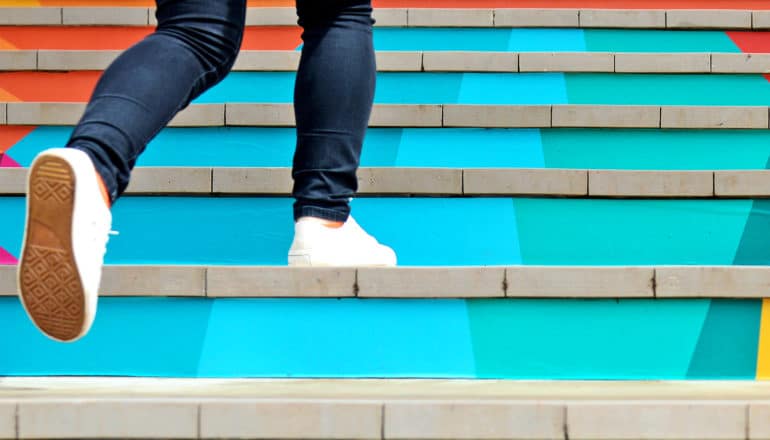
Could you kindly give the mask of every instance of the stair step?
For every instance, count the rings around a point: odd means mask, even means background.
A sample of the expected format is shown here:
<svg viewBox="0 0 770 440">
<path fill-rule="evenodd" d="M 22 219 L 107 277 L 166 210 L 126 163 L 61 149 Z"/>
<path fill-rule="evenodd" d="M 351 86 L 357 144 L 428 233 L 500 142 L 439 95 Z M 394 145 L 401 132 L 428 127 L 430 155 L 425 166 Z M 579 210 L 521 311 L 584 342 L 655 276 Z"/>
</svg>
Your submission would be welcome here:
<svg viewBox="0 0 770 440">
<path fill-rule="evenodd" d="M 770 11 L 758 9 L 767 6 L 758 2 L 744 4 L 738 3 L 721 4 L 716 9 L 700 2 L 696 5 L 688 4 L 688 9 L 661 8 L 656 4 L 651 7 L 626 8 L 622 5 L 613 4 L 614 9 L 592 8 L 589 2 L 582 2 L 587 6 L 580 8 L 569 7 L 553 8 L 553 2 L 535 6 L 516 5 L 506 8 L 463 8 L 459 9 L 443 8 L 422 0 L 413 7 L 377 7 L 376 1 L 374 15 L 378 26 L 400 27 L 405 26 L 464 26 L 487 27 L 507 26 L 526 27 L 558 26 L 563 27 L 611 27 L 683 29 L 698 28 L 755 29 L 770 29 Z M 0 24 L 23 25 L 100 25 L 144 26 L 157 24 L 153 7 L 114 7 L 67 6 L 63 7 L 29 8 L 23 7 L 5 8 Z M 251 25 L 295 25 L 297 20 L 295 9 L 291 7 L 252 7 L 248 10 L 246 24 Z M 483 6 L 474 1 L 474 6 Z"/>
<path fill-rule="evenodd" d="M 369 439 L 593 439 L 713 439 L 766 438 L 770 433 L 770 407 L 766 400 L 768 385 L 760 383 L 686 382 L 556 382 L 377 380 L 343 381 L 326 380 L 268 381 L 233 380 L 223 381 L 95 378 L 77 379 L 10 378 L 0 388 L 0 437 L 19 438 L 140 438 Z"/>
<path fill-rule="evenodd" d="M 450 127 L 503 128 L 659 128 L 682 129 L 765 129 L 769 127 L 770 108 L 766 106 L 684 105 L 634 105 L 616 104 L 496 105 L 418 104 L 375 104 L 369 127 Z M 292 104 L 270 104 L 228 103 L 224 104 L 193 104 L 178 114 L 170 123 L 170 127 L 212 127 L 233 126 L 290 127 L 295 125 Z M 0 102 L 0 124 L 15 125 L 74 125 L 85 111 L 85 103 L 41 102 Z"/>
<path fill-rule="evenodd" d="M 213 298 L 105 297 L 100 300 L 98 316 L 89 336 L 73 344 L 60 344 L 46 338 L 33 326 L 16 297 L 0 297 L 0 319 L 13 338 L 0 338 L 3 360 L 0 366 L 1 376 L 121 376 L 211 378 L 431 378 L 565 380 L 752 380 L 768 378 L 767 342 L 770 302 L 758 299 L 534 299 L 506 298 L 454 299 L 332 298 Z"/>
<path fill-rule="evenodd" d="M 374 47 L 381 51 L 417 51 L 512 52 L 517 53 L 544 52 L 681 53 L 712 53 L 769 52 L 767 32 L 727 32 L 720 30 L 657 30 L 542 28 L 375 28 L 373 35 Z M 150 27 L 104 27 L 82 26 L 46 27 L 36 26 L 0 26 L 0 37 L 7 41 L 5 51 L 40 51 L 92 50 L 113 51 L 126 49 L 154 30 Z M 301 29 L 296 27 L 252 26 L 245 29 L 245 36 L 241 49 L 245 51 L 264 50 L 297 51 L 301 44 Z M 45 56 L 44 63 L 52 62 L 50 53 L 40 52 Z"/>
<path fill-rule="evenodd" d="M 642 198 L 737 198 L 770 197 L 770 170 L 714 171 L 647 171 L 623 170 L 537 169 L 472 169 L 450 168 L 363 168 L 358 169 L 358 194 L 364 196 L 430 195 L 435 196 L 528 196 Z M 137 167 L 134 171 L 126 195 L 241 195 L 245 194 L 291 196 L 293 183 L 290 168 L 210 168 L 206 167 L 152 168 Z M 0 173 L 0 195 L 25 195 L 27 168 L 1 168 Z"/>
<path fill-rule="evenodd" d="M 391 8 L 396 7 L 450 9 L 454 8 L 465 9 L 470 9 L 482 7 L 489 8 L 548 8 L 549 1 L 545 0 L 435 0 L 429 2 L 425 0 L 373 0 L 373 7 L 378 8 Z M 102 7 L 113 7 L 125 5 L 130 1 L 131 6 L 151 7 L 155 4 L 153 0 L 44 0 L 44 6 L 49 7 L 79 6 Z M 660 6 L 659 2 L 655 0 L 634 0 L 619 2 L 611 0 L 566 0 L 565 4 L 570 5 L 602 9 L 608 9 L 610 5 L 621 9 L 648 8 L 653 5 Z M 763 0 L 738 0 L 727 2 L 723 0 L 703 0 L 698 3 L 703 9 L 725 9 L 726 4 L 738 9 L 752 9 L 765 10 L 770 9 Z M 294 0 L 247 0 L 247 7 L 294 7 Z M 686 10 L 692 8 L 692 0 L 665 0 L 665 6 L 671 9 L 680 10 Z"/>
<path fill-rule="evenodd" d="M 762 265 L 770 263 L 770 237 L 767 233 L 768 200 L 658 200 L 527 198 L 451 198 L 358 198 L 352 202 L 352 211 L 357 220 L 374 236 L 397 251 L 401 266 L 574 265 Z M 113 209 L 113 228 L 121 234 L 111 238 L 106 259 L 108 264 L 222 265 L 254 265 L 285 266 L 294 231 L 291 216 L 293 199 L 270 197 L 135 197 L 123 198 Z M 25 200 L 21 197 L 0 197 L 0 246 L 16 257 L 21 245 Z"/>
<path fill-rule="evenodd" d="M 742 73 L 765 73 L 770 71 L 770 54 L 708 53 L 638 53 L 538 52 L 526 53 L 504 52 L 411 51 L 387 52 L 377 52 L 378 72 L 575 72 L 618 73 L 721 73 L 729 74 Z M 0 51 L 0 71 L 57 71 L 104 70 L 122 52 L 118 51 L 101 51 L 24 50 L 20 51 Z M 234 66 L 233 71 L 296 71 L 299 64 L 300 53 L 296 51 L 242 51 Z"/>
<path fill-rule="evenodd" d="M 371 268 L 317 268 L 197 266 L 145 266 L 106 266 L 100 291 L 102 296 L 158 296 L 228 298 L 501 298 L 757 298 L 770 297 L 770 269 L 758 266 L 639 266 L 635 267 L 545 266 L 479 267 L 401 267 L 393 269 Z M 0 266 L 0 296 L 13 296 L 17 293 L 15 266 Z"/>
<path fill-rule="evenodd" d="M 770 87 L 764 75 L 753 74 L 687 74 L 537 73 L 392 72 L 380 72 L 377 76 L 378 86 L 375 98 L 376 105 L 466 105 L 489 106 L 529 105 L 540 106 L 584 105 L 607 106 L 663 106 L 710 107 L 714 106 L 763 107 L 770 105 Z M 87 101 L 100 74 L 96 71 L 0 73 L 0 85 L 9 96 L 2 100 L 9 101 L 9 123 L 17 119 L 13 110 L 41 103 L 83 103 Z M 234 105 L 259 103 L 286 104 L 293 102 L 292 92 L 296 76 L 295 72 L 233 72 L 220 83 L 196 99 L 195 104 Z M 42 89 L 33 86 L 45 82 L 49 86 Z M 643 119 L 656 119 L 654 112 Z M 231 119 L 238 121 L 237 114 L 233 114 Z M 451 113 L 446 119 L 453 121 Z M 646 127 L 650 122 L 642 122 Z"/>
<path fill-rule="evenodd" d="M 367 131 L 361 162 L 362 167 L 439 168 L 551 168 L 605 170 L 636 170 L 701 171 L 762 170 L 767 168 L 770 157 L 770 131 L 755 130 L 581 129 L 373 128 Z M 254 127 L 213 127 L 209 128 L 165 128 L 150 144 L 136 164 L 140 167 L 235 167 L 274 168 L 291 167 L 296 144 L 296 131 L 292 128 Z M 47 148 L 66 145 L 72 126 L 0 126 L 0 149 L 14 166 L 29 167 L 37 154 Z"/>
</svg>

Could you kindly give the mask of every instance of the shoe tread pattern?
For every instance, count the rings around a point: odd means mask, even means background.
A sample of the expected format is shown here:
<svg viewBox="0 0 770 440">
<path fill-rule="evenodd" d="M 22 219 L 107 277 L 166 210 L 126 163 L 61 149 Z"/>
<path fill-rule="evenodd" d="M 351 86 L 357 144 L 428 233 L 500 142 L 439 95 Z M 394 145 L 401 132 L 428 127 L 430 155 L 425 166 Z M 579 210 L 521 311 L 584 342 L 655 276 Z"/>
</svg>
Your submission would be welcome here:
<svg viewBox="0 0 770 440">
<path fill-rule="evenodd" d="M 46 158 L 35 164 L 30 173 L 29 216 L 27 220 L 27 237 L 20 265 L 20 289 L 25 306 L 35 324 L 45 333 L 54 338 L 65 341 L 75 339 L 82 331 L 85 320 L 85 296 L 75 261 L 72 243 L 72 219 L 74 206 L 75 176 L 68 163 L 58 158 Z"/>
</svg>

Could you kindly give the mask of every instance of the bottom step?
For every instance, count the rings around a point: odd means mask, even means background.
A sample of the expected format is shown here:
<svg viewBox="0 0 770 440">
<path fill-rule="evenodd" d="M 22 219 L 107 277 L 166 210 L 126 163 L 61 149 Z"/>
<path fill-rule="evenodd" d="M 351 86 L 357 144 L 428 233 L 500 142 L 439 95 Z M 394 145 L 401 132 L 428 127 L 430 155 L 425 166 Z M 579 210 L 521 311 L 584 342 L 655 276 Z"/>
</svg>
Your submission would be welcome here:
<svg viewBox="0 0 770 440">
<path fill-rule="evenodd" d="M 770 382 L 546 382 L 411 380 L 204 380 L 101 378 L 7 378 L 0 380 L 0 438 L 245 438 L 268 439 L 679 439 L 770 439 Z"/>
</svg>

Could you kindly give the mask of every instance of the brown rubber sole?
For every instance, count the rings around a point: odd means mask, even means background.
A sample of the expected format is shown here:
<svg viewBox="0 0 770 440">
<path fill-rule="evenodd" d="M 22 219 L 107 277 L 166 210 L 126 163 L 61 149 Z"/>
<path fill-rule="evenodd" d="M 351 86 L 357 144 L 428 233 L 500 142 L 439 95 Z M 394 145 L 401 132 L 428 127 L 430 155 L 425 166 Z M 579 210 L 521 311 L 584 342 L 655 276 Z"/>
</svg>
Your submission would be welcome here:
<svg viewBox="0 0 770 440">
<path fill-rule="evenodd" d="M 85 324 L 85 294 L 75 260 L 72 243 L 72 225 L 75 197 L 75 175 L 69 164 L 62 159 L 54 157 L 38 159 L 30 171 L 28 200 L 29 209 L 26 227 L 26 236 L 19 268 L 19 279 L 21 296 L 28 314 L 41 331 L 58 340 L 67 341 L 77 338 L 81 333 Z"/>
</svg>

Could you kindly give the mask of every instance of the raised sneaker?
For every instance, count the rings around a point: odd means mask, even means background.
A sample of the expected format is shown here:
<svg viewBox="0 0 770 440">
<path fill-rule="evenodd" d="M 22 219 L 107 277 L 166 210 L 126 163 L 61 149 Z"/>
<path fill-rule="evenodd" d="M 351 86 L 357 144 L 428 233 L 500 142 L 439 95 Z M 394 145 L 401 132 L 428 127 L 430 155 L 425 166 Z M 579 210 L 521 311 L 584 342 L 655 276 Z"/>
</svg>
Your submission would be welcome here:
<svg viewBox="0 0 770 440">
<path fill-rule="evenodd" d="M 395 252 L 390 248 L 381 244 L 374 238 L 364 231 L 351 216 L 342 226 L 333 226 L 330 222 L 312 217 L 305 217 L 298 220 L 295 224 L 295 236 L 288 257 L 289 266 L 298 267 L 389 267 L 396 266 L 397 260 Z"/>
<path fill-rule="evenodd" d="M 28 175 L 26 224 L 18 274 L 19 294 L 25 310 L 36 326 L 47 336 L 57 341 L 72 342 L 84 336 L 90 328 L 95 316 L 104 257 L 112 220 L 109 206 L 103 195 L 101 179 L 98 175 L 89 156 L 80 150 L 68 148 L 56 148 L 44 151 L 35 158 Z"/>
</svg>

